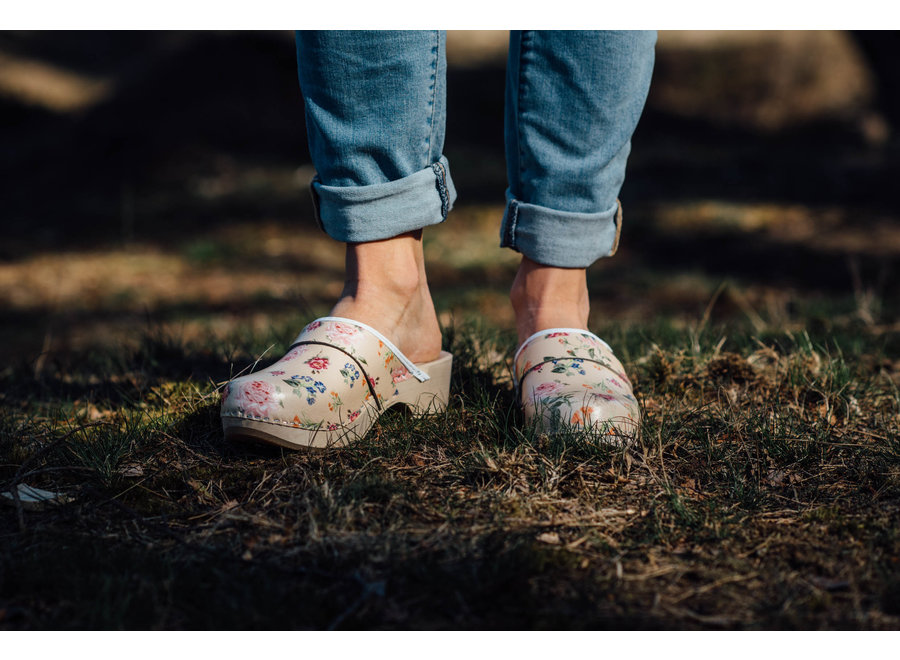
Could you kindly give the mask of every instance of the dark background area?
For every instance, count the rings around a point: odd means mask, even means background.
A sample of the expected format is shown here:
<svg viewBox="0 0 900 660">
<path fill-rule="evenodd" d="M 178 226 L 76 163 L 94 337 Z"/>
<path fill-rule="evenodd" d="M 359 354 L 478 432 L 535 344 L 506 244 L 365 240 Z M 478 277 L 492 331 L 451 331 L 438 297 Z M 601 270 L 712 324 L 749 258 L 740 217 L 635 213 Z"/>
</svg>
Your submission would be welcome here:
<svg viewBox="0 0 900 660">
<path fill-rule="evenodd" d="M 290 33 L 0 33 L 1 66 L 6 69 L 38 62 L 49 68 L 31 72 L 31 87 L 64 87 L 51 73 L 58 71 L 75 74 L 84 88 L 100 80 L 106 91 L 78 96 L 78 89 L 28 95 L 9 83 L 0 93 L 4 222 L 15 238 L 45 235 L 50 241 L 38 245 L 52 248 L 54 238 L 111 239 L 121 221 L 121 197 L 133 194 L 138 200 L 162 186 L 174 187 L 222 166 L 222 161 L 300 166 L 309 162 Z M 897 122 L 897 89 L 889 62 L 899 43 L 895 33 L 850 33 L 837 43 L 795 32 L 796 48 L 787 36 L 771 40 L 723 36 L 719 42 L 661 37 L 653 91 L 634 144 L 635 154 L 625 194 L 644 203 L 698 197 L 857 204 L 894 209 L 892 183 L 897 173 L 896 140 L 885 122 Z M 502 57 L 490 54 L 450 67 L 447 153 L 463 158 L 477 151 L 481 165 L 455 168 L 466 202 L 502 200 L 502 115 L 504 72 Z M 221 209 L 191 207 L 189 213 L 166 213 L 182 232 L 186 214 L 195 228 L 223 220 Z M 137 230 L 140 239 L 169 222 L 156 216 Z M 451 40 L 451 48 L 478 48 L 459 37 Z M 307 216 L 309 211 L 287 206 L 283 212 Z M 828 87 L 840 87 L 842 98 L 836 103 Z"/>
<path fill-rule="evenodd" d="M 307 150 L 291 33 L 9 32 L 0 34 L 0 196 L 4 239 L 0 245 L 0 290 L 7 343 L 23 335 L 34 340 L 54 318 L 72 318 L 66 302 L 42 303 L 19 285 L 34 256 L 151 246 L 156 250 L 207 251 L 219 266 L 242 256 L 215 243 L 229 227 L 247 227 L 264 220 L 287 232 L 315 234 L 306 187 L 313 173 Z M 605 273 L 651 271 L 660 278 L 688 272 L 710 278 L 738 278 L 745 284 L 820 292 L 824 295 L 859 295 L 860 287 L 875 290 L 885 310 L 893 305 L 900 241 L 895 187 L 900 173 L 896 72 L 890 64 L 898 42 L 896 33 L 788 32 L 663 32 L 660 36 L 655 76 L 647 109 L 636 135 L 623 197 L 627 221 L 620 258 L 598 268 Z M 448 49 L 450 63 L 447 151 L 460 195 L 452 232 L 469 231 L 468 209 L 490 206 L 498 226 L 505 186 L 502 139 L 505 36 L 491 32 L 451 32 Z M 492 274 L 487 267 L 467 277 L 499 287 L 509 273 Z M 318 266 L 297 254 L 282 276 Z M 438 298 L 442 277 L 455 286 L 453 268 L 434 265 Z M 324 275 L 340 278 L 337 266 Z"/>
</svg>

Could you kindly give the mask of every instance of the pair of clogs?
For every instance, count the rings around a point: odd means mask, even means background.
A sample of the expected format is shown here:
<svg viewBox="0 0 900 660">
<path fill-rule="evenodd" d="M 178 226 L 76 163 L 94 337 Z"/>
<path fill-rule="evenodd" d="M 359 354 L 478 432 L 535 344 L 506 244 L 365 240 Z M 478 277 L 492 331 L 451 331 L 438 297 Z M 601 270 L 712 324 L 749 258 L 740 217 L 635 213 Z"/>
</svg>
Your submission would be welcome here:
<svg viewBox="0 0 900 660">
<path fill-rule="evenodd" d="M 230 381 L 224 389 L 221 416 L 226 438 L 247 437 L 291 448 L 322 448 L 341 445 L 363 437 L 382 413 L 395 404 L 405 404 L 416 415 L 441 413 L 448 406 L 452 355 L 443 351 L 435 361 L 413 365 L 383 334 L 363 323 L 339 317 L 323 317 L 306 326 L 282 358 L 265 369 Z M 514 369 L 518 399 L 527 420 L 550 433 L 582 428 L 611 438 L 633 437 L 637 433 L 640 411 L 623 368 L 606 343 L 587 331 L 572 329 L 542 330 L 526 340 L 516 353 Z"/>
</svg>

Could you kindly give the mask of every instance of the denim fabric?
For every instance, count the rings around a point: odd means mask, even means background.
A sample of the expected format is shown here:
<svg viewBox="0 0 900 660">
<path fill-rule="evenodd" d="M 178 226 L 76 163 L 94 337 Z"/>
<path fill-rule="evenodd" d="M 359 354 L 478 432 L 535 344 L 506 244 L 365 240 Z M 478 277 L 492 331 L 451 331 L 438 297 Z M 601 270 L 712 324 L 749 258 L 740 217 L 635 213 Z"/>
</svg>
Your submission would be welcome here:
<svg viewBox="0 0 900 660">
<path fill-rule="evenodd" d="M 442 155 L 445 131 L 446 103 L 446 34 L 440 31 L 297 31 L 296 38 L 299 81 L 306 107 L 306 121 L 311 155 L 317 174 L 312 184 L 318 219 L 323 229 L 335 239 L 346 242 L 364 242 L 388 238 L 443 221 L 456 197 L 447 160 Z"/>
<path fill-rule="evenodd" d="M 585 267 L 598 258 L 614 253 L 618 237 L 617 195 L 622 184 L 631 138 L 645 101 L 653 64 L 655 32 L 511 31 L 507 77 L 505 134 L 509 183 L 500 244 L 517 250 L 538 262 L 561 267 Z M 300 31 L 296 36 L 299 80 L 305 103 L 310 150 L 317 173 L 312 188 L 322 229 L 338 241 L 357 242 L 385 239 L 443 221 L 457 196 L 443 152 L 446 111 L 446 72 L 445 33 L 438 31 Z"/>
<path fill-rule="evenodd" d="M 510 37 L 506 90 L 505 137 L 508 178 L 507 205 L 501 229 L 501 246 L 510 247 L 543 264 L 566 267 L 587 267 L 598 258 L 612 255 L 618 243 L 617 196 L 623 183 L 631 139 L 646 100 L 654 59 L 655 31 L 513 31 Z"/>
</svg>

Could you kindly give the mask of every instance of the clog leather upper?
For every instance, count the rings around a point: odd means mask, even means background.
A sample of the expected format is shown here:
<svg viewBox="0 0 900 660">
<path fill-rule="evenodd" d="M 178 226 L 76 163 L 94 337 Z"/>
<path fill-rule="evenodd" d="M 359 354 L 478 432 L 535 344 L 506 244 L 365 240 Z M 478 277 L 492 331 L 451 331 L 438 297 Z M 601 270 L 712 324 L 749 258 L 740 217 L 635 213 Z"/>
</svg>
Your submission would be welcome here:
<svg viewBox="0 0 900 660">
<path fill-rule="evenodd" d="M 537 417 L 545 430 L 555 432 L 575 427 L 609 435 L 633 437 L 637 432 L 640 421 L 640 411 L 629 380 L 621 364 L 607 344 L 590 332 L 576 330 L 560 330 L 537 334 L 526 340 L 516 354 L 514 371 L 519 401 L 528 421 Z"/>
<path fill-rule="evenodd" d="M 396 384 L 413 376 L 384 341 L 365 326 L 346 320 L 320 320 L 311 323 L 304 328 L 284 357 L 265 369 L 230 381 L 224 389 L 221 416 L 269 422 L 310 430 L 324 429 L 332 430 L 351 425 L 368 405 L 380 412 L 384 402 L 397 393 Z"/>
</svg>

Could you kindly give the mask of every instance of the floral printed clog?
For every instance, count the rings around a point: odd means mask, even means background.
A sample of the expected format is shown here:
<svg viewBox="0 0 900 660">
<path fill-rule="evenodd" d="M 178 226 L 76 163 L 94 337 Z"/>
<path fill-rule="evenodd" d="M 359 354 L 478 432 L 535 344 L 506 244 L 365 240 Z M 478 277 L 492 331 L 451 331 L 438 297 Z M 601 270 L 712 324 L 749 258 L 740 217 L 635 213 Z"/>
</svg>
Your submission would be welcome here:
<svg viewBox="0 0 900 660">
<path fill-rule="evenodd" d="M 640 410 L 623 367 L 605 342 L 586 330 L 567 328 L 554 328 L 535 333 L 522 344 L 514 357 L 514 371 L 518 402 L 524 411 L 526 422 L 536 423 L 544 432 L 557 433 L 572 430 L 585 430 L 614 442 L 636 437 L 640 422 Z"/>
<path fill-rule="evenodd" d="M 307 325 L 292 345 L 286 355 L 266 369 L 230 381 L 224 389 L 221 416 L 226 438 L 248 437 L 292 448 L 324 448 L 345 443 L 363 437 L 379 416 L 391 406 L 401 403 L 411 408 L 414 414 L 442 413 L 448 402 L 452 355 L 444 352 L 433 362 L 414 365 L 379 332 L 360 322 L 338 317 L 324 317 Z"/>
</svg>

